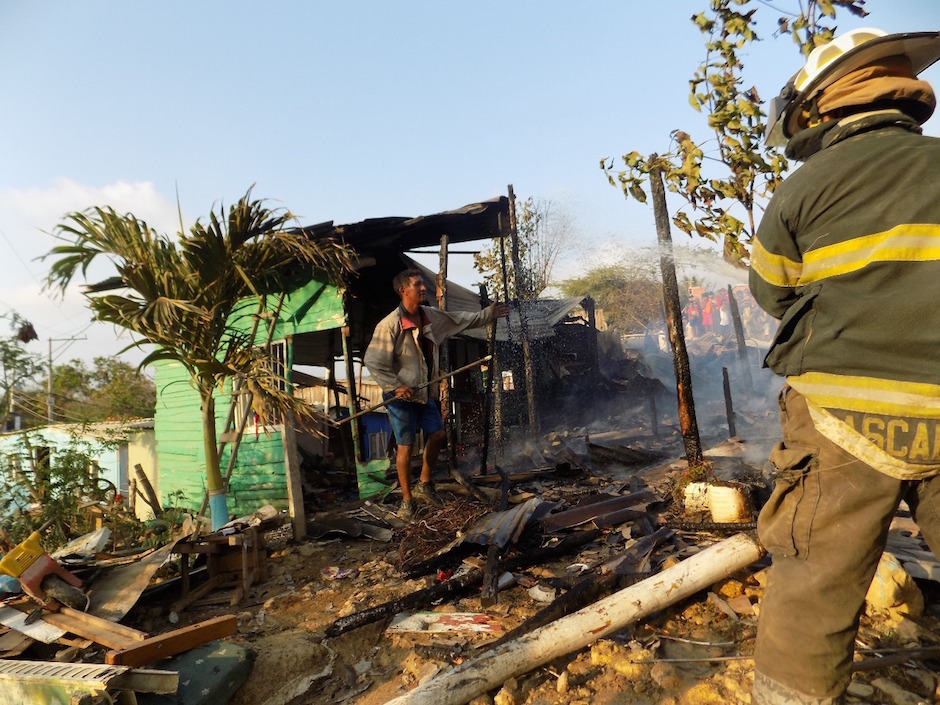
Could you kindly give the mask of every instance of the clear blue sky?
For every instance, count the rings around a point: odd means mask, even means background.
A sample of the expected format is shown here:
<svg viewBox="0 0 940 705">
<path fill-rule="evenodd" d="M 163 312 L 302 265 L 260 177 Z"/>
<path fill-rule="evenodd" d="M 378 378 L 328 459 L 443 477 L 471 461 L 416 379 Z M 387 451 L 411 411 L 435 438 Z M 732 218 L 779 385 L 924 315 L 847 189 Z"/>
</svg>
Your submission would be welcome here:
<svg viewBox="0 0 940 705">
<path fill-rule="evenodd" d="M 39 290 L 47 265 L 33 260 L 54 244 L 48 234 L 67 212 L 103 204 L 130 211 L 166 232 L 177 230 L 176 193 L 187 223 L 220 201 L 231 204 L 254 183 L 254 193 L 291 209 L 304 225 L 329 220 L 344 224 L 372 217 L 429 214 L 504 194 L 510 182 L 518 195 L 550 199 L 567 210 L 579 233 L 576 245 L 559 264 L 560 275 L 578 275 L 588 264 L 620 259 L 628 248 L 655 243 L 651 210 L 625 201 L 597 168 L 601 157 L 669 149 L 669 132 L 677 127 L 705 140 L 702 119 L 688 106 L 687 81 L 703 56 L 702 36 L 688 19 L 707 5 L 707 0 L 558 2 L 412 2 L 305 2 L 220 0 L 141 2 L 0 0 L 0 281 L 0 313 L 13 309 L 30 318 L 42 339 L 34 344 L 44 355 L 51 338 L 56 359 L 115 352 L 122 344 L 109 326 L 93 325 L 75 292 L 56 302 Z M 747 78 L 766 99 L 801 65 L 795 44 L 771 38 L 776 14 L 761 6 L 763 43 L 747 56 Z M 866 20 L 841 15 L 840 30 L 872 25 L 891 31 L 940 29 L 940 4 L 934 0 L 869 0 Z M 474 277 L 466 259 L 450 266 L 459 282 L 470 284 Z M 796 12 L 797 0 L 780 0 L 773 6 Z M 924 75 L 940 89 L 940 72 L 936 67 Z M 940 117 L 927 124 L 929 134 L 940 134 Z"/>
</svg>

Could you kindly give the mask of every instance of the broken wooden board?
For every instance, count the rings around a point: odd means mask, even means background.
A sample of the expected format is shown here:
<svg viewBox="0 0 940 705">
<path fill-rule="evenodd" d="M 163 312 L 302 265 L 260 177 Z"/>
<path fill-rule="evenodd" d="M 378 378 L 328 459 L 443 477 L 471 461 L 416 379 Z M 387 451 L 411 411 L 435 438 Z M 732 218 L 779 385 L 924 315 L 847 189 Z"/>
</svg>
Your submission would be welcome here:
<svg viewBox="0 0 940 705">
<path fill-rule="evenodd" d="M 0 659 L 8 659 L 13 658 L 21 654 L 34 643 L 34 639 L 13 629 L 8 628 L 4 633 L 0 634 Z"/>
<path fill-rule="evenodd" d="M 662 453 L 638 447 L 638 438 L 626 431 L 611 431 L 602 433 L 590 434 L 586 441 L 588 457 L 594 462 L 603 464 L 614 463 L 630 467 L 649 464 L 662 457 Z"/>
<path fill-rule="evenodd" d="M 212 640 L 224 638 L 233 635 L 237 628 L 237 616 L 228 615 L 215 618 L 140 641 L 130 646 L 106 652 L 105 662 L 112 665 L 141 666 L 157 660 L 176 655 Z"/>
<path fill-rule="evenodd" d="M 42 621 L 109 648 L 121 648 L 146 639 L 148 635 L 144 632 L 86 613 L 63 606 L 58 612 L 44 612 L 41 617 Z"/>
<path fill-rule="evenodd" d="M 584 468 L 574 467 L 567 463 L 561 463 L 554 466 L 548 466 L 527 471 L 513 473 L 509 473 L 508 478 L 511 484 L 519 483 L 541 478 L 560 475 L 566 477 L 576 476 L 584 473 Z M 477 474 L 468 476 L 468 480 L 475 484 L 483 484 L 487 485 L 500 484 L 502 480 L 498 473 L 484 475 Z"/>
<path fill-rule="evenodd" d="M 390 633 L 430 633 L 453 632 L 472 632 L 495 633 L 503 631 L 503 627 L 489 616 L 483 613 L 468 613 L 454 612 L 450 613 L 428 612 L 403 613 L 396 616 L 386 631 Z"/>
</svg>

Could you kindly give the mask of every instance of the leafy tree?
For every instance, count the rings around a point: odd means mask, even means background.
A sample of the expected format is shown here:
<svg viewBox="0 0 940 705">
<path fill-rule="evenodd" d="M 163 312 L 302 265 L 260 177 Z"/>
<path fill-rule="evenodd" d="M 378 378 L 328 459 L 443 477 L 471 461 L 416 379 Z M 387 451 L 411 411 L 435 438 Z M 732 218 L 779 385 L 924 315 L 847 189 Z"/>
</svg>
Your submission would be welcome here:
<svg viewBox="0 0 940 705">
<path fill-rule="evenodd" d="M 599 309 L 603 309 L 608 326 L 624 333 L 644 332 L 653 321 L 662 321 L 662 285 L 648 263 L 637 262 L 630 264 L 622 263 L 605 265 L 591 269 L 581 276 L 561 281 L 560 287 L 565 296 L 591 295 Z"/>
<path fill-rule="evenodd" d="M 8 321 L 11 333 L 6 337 L 0 337 L 0 366 L 2 366 L 2 378 L 0 378 L 0 390 L 2 394 L 0 401 L 0 429 L 6 428 L 11 412 L 16 409 L 17 399 L 21 399 L 25 385 L 37 378 L 44 368 L 41 355 L 27 351 L 25 345 L 38 338 L 31 324 L 13 311 L 4 316 L 0 316 Z"/>
<path fill-rule="evenodd" d="M 510 299 L 534 300 L 550 286 L 555 263 L 573 236 L 574 228 L 567 211 L 550 200 L 530 198 L 516 205 L 519 254 L 522 266 L 519 273 L 511 266 L 510 245 L 497 238 L 483 248 L 480 253 L 474 255 L 475 267 L 482 276 L 491 298 L 504 297 L 502 254 L 505 247 L 507 289 Z"/>
<path fill-rule="evenodd" d="M 724 255 L 729 262 L 744 263 L 748 259 L 747 244 L 756 231 L 758 205 L 772 193 L 789 166 L 779 149 L 763 145 L 765 121 L 760 98 L 755 88 L 745 86 L 740 55 L 749 44 L 759 39 L 755 30 L 757 10 L 751 0 L 710 0 L 710 11 L 697 14 L 691 19 L 706 37 L 706 56 L 690 81 L 690 103 L 695 110 L 706 113 L 713 138 L 697 144 L 687 132 L 677 129 L 672 131 L 669 152 L 645 157 L 635 150 L 622 156 L 624 170 L 615 170 L 613 158 L 601 159 L 601 166 L 613 186 L 621 188 L 626 197 L 646 203 L 649 174 L 654 167 L 661 171 L 667 189 L 679 195 L 687 204 L 672 216 L 673 225 L 685 232 L 723 243 Z M 865 16 L 864 0 L 808 0 L 795 18 L 779 17 L 778 32 L 791 35 L 805 56 L 818 42 L 831 40 L 836 28 L 826 23 L 834 19 L 838 6 L 858 16 Z M 704 173 L 706 161 L 726 171 L 715 176 Z"/>
<path fill-rule="evenodd" d="M 332 284 L 341 285 L 352 270 L 352 252 L 334 241 L 314 241 L 287 227 L 295 219 L 286 209 L 270 210 L 262 200 L 252 200 L 250 190 L 233 206 L 210 211 L 207 224 L 198 219 L 186 233 L 179 232 L 176 239 L 158 233 L 132 214 L 120 215 L 107 206 L 70 214 L 54 233 L 62 242 L 45 256 L 53 258 L 46 285 L 63 292 L 78 272 L 84 276 L 96 258 L 111 261 L 118 272 L 115 280 L 86 288 L 86 298 L 94 318 L 126 328 L 138 336 L 132 345 L 154 345 L 140 366 L 167 360 L 183 365 L 201 399 L 207 480 L 213 529 L 224 523 L 228 516 L 225 489 L 219 463 L 214 393 L 228 380 L 240 379 L 262 414 L 276 418 L 288 410 L 301 421 L 311 419 L 315 412 L 281 385 L 267 355 L 255 347 L 251 336 L 230 325 L 232 311 L 247 298 L 292 289 L 301 277 L 309 278 L 317 270 Z"/>
<path fill-rule="evenodd" d="M 148 418 L 153 416 L 156 402 L 156 393 L 153 381 L 140 373 L 131 365 L 113 356 L 95 357 L 91 368 L 83 361 L 78 359 L 53 367 L 53 390 L 55 398 L 55 412 L 57 417 L 67 421 L 88 422 L 127 418 Z"/>
</svg>

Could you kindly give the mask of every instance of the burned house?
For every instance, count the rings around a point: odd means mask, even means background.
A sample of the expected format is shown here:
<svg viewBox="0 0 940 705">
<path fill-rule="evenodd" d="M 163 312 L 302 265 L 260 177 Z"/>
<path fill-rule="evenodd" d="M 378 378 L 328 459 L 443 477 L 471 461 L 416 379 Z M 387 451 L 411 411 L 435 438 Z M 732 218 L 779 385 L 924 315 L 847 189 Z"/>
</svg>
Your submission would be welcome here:
<svg viewBox="0 0 940 705">
<path fill-rule="evenodd" d="M 263 503 L 290 509 L 293 516 L 303 516 L 302 465 L 330 463 L 356 473 L 360 496 L 369 497 L 387 489 L 389 461 L 381 449 L 390 434 L 382 435 L 382 411 L 359 415 L 373 403 L 375 394 L 363 394 L 364 374 L 361 361 L 376 324 L 400 302 L 390 282 L 403 269 L 416 266 L 425 272 L 429 290 L 440 289 L 437 274 L 415 263 L 406 253 L 416 249 L 490 239 L 508 235 L 509 200 L 502 197 L 442 213 L 412 218 L 378 218 L 349 225 L 319 224 L 302 229 L 310 238 L 335 238 L 350 246 L 358 256 L 357 270 L 343 291 L 316 279 L 297 282 L 297 287 L 262 303 L 267 312 L 278 310 L 276 318 L 258 310 L 258 301 L 248 301 L 232 325 L 247 331 L 259 317 L 272 321 L 269 330 L 255 339 L 270 346 L 273 366 L 293 389 L 335 419 L 315 434 L 301 432 L 282 419 L 260 419 L 245 396 L 226 388 L 216 405 L 221 411 L 230 406 L 229 419 L 248 419 L 241 436 L 220 412 L 218 432 L 222 446 L 222 468 L 227 468 L 229 505 L 235 513 L 249 512 Z M 522 320 L 518 306 L 509 321 L 501 320 L 496 335 L 496 356 L 499 380 L 496 397 L 504 399 L 500 427 L 531 423 L 526 380 L 532 378 L 536 412 L 548 416 L 558 405 L 559 391 L 573 380 L 593 376 L 597 371 L 596 336 L 590 304 L 582 316 L 571 315 L 583 300 L 529 302 L 520 309 L 529 332 L 531 361 L 527 364 L 522 353 Z M 171 495 L 194 507 L 205 494 L 204 458 L 198 396 L 186 381 L 186 373 L 174 363 L 160 363 L 155 369 L 158 398 L 155 425 L 159 466 L 155 480 L 163 497 Z M 458 457 L 464 448 L 476 448 L 487 434 L 486 385 L 494 373 L 494 366 L 481 364 L 454 376 L 445 413 L 450 409 L 454 434 L 451 446 Z M 484 330 L 453 338 L 447 346 L 448 369 L 456 370 L 485 358 L 489 343 Z M 445 281 L 447 310 L 477 310 L 482 306 L 478 294 Z"/>
</svg>

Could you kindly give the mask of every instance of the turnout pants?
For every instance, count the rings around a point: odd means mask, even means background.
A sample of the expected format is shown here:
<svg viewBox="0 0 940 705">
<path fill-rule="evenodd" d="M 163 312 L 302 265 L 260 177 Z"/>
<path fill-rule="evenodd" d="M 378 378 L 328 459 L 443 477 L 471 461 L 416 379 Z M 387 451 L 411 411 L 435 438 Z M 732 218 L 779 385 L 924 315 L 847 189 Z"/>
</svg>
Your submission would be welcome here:
<svg viewBox="0 0 940 705">
<path fill-rule="evenodd" d="M 815 430 L 804 397 L 786 385 L 780 395 L 783 440 L 770 455 L 775 469 L 775 488 L 758 519 L 759 540 L 772 556 L 766 591 L 761 605 L 755 656 L 755 682 L 752 702 L 756 705 L 799 705 L 840 703 L 850 679 L 855 638 L 867 591 L 885 546 L 889 525 L 901 500 L 906 501 L 934 554 L 940 549 L 940 476 L 920 481 L 902 481 L 881 473 L 842 450 Z"/>
</svg>

